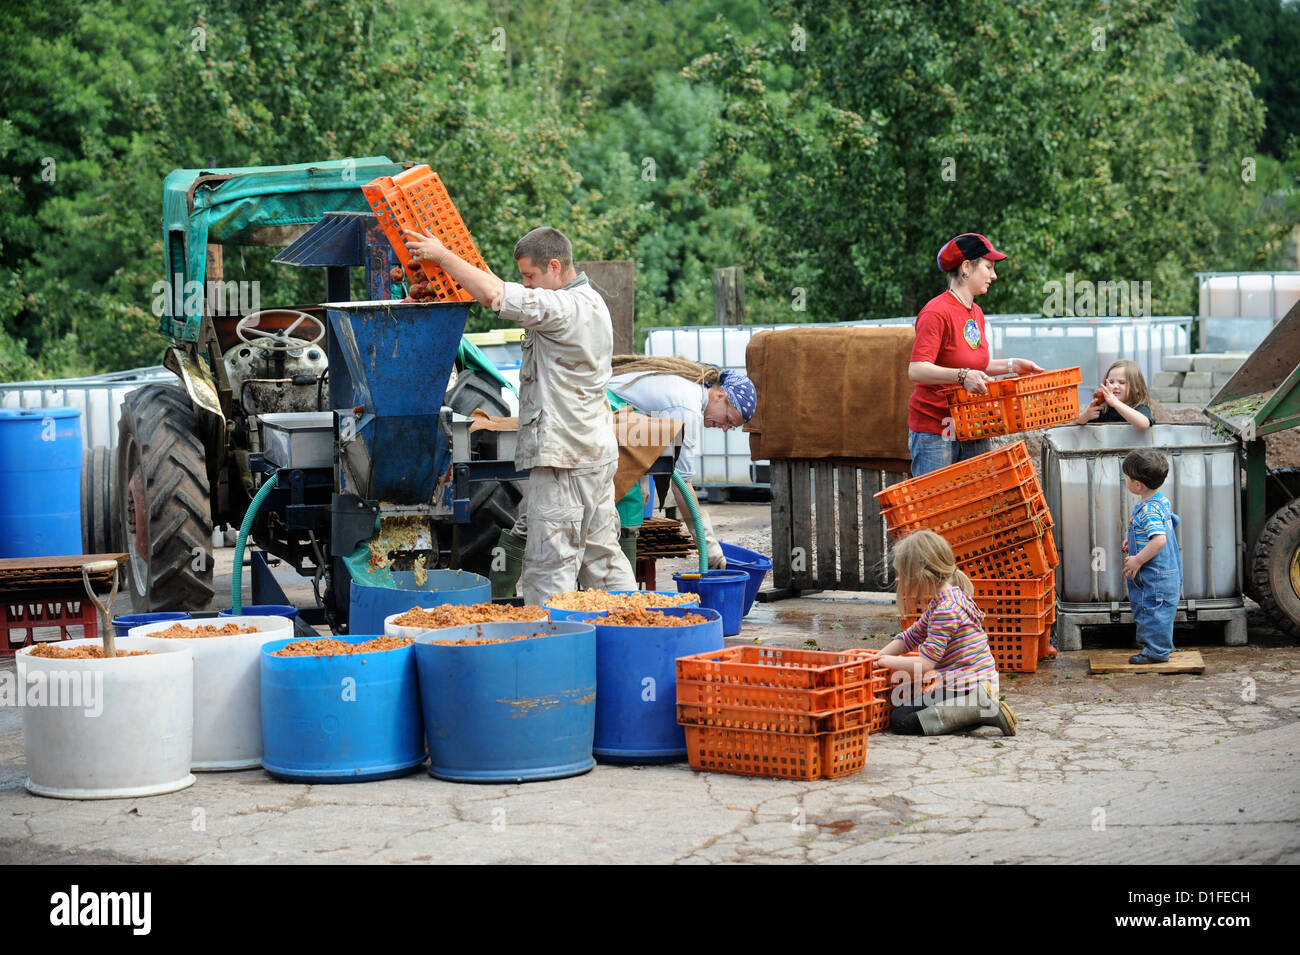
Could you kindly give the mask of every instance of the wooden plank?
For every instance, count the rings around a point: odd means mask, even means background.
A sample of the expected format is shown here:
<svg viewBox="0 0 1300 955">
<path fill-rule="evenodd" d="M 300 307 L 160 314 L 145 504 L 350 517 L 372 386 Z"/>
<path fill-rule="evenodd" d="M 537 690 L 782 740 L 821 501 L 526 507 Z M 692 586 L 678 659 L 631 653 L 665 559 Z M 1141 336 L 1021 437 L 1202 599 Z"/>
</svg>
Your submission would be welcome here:
<svg viewBox="0 0 1300 955">
<path fill-rule="evenodd" d="M 880 514 L 879 501 L 873 496 L 885 486 L 882 480 L 884 472 L 873 470 L 869 471 L 863 470 L 861 537 L 863 546 L 863 579 L 867 590 L 879 590 L 884 588 L 889 577 L 888 569 L 884 563 L 886 556 L 883 545 L 883 521 Z"/>
<path fill-rule="evenodd" d="M 1127 673 L 1202 674 L 1206 670 L 1202 655 L 1197 651 L 1174 651 L 1167 662 L 1156 664 L 1129 664 L 1128 659 L 1135 651 L 1126 650 L 1120 651 L 1094 651 L 1089 658 L 1089 674 Z"/>
<path fill-rule="evenodd" d="M 838 589 L 839 576 L 837 554 L 838 537 L 837 533 L 838 521 L 835 491 L 835 465 L 830 460 L 819 460 L 814 463 L 815 529 L 817 554 L 816 585 L 824 589 Z"/>
<path fill-rule="evenodd" d="M 635 315 L 634 301 L 635 262 L 631 260 L 614 261 L 583 261 L 574 263 L 576 271 L 587 273 L 589 281 L 605 301 L 610 313 L 614 336 L 613 354 L 633 354 L 635 339 L 634 333 Z"/>
<path fill-rule="evenodd" d="M 813 569 L 814 552 L 813 547 L 812 520 L 811 462 L 805 459 L 790 459 L 791 538 L 790 543 L 791 578 L 792 586 L 803 589 L 814 588 Z"/>
<path fill-rule="evenodd" d="M 792 544 L 790 485 L 790 462 L 784 459 L 771 460 L 769 478 L 771 493 L 771 522 L 773 573 L 773 584 L 778 588 L 788 588 L 791 583 L 791 567 L 790 552 Z"/>
<path fill-rule="evenodd" d="M 719 325 L 740 325 L 744 323 L 744 267 L 734 266 L 714 270 L 715 311 Z"/>
<path fill-rule="evenodd" d="M 11 571 L 42 570 L 75 570 L 79 575 L 81 566 L 104 560 L 124 561 L 128 558 L 126 553 L 110 553 L 108 554 L 76 555 L 41 557 L 15 558 L 0 559 L 0 573 Z"/>
<path fill-rule="evenodd" d="M 840 589 L 866 590 L 860 568 L 860 559 L 859 468 L 841 465 L 838 469 L 838 483 L 837 494 L 839 510 L 838 521 L 840 540 Z"/>
</svg>

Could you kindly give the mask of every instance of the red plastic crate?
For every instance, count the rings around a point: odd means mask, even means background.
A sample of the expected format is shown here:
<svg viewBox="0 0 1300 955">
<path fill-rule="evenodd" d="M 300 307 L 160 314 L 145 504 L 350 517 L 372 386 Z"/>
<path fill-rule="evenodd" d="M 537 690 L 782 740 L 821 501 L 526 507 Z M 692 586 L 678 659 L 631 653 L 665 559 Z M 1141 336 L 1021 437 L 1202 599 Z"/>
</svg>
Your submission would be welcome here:
<svg viewBox="0 0 1300 955">
<path fill-rule="evenodd" d="M 981 500 L 991 494 L 1016 487 L 1035 474 L 1032 463 L 1023 440 L 895 484 L 875 494 L 883 510 L 912 505 L 912 511 L 898 514 L 900 522 L 914 521 L 962 503 Z"/>
<path fill-rule="evenodd" d="M 931 529 L 947 537 L 950 530 L 959 537 L 970 536 L 970 530 L 983 520 L 993 526 L 1003 526 L 995 522 L 1009 511 L 1027 508 L 1034 510 L 1046 508 L 1046 501 L 1031 464 L 1019 483 L 1007 489 L 1003 480 L 976 480 L 959 494 L 940 499 L 928 498 L 921 502 L 910 502 L 899 507 L 884 509 L 882 515 L 893 537 L 897 539 L 918 529 Z M 1017 477 L 1026 470 L 1022 464 L 1017 470 Z"/>
<path fill-rule="evenodd" d="M 868 741 L 867 726 L 863 726 L 838 732 L 817 734 L 799 734 L 685 725 L 684 729 L 689 763 L 693 770 L 801 780 L 842 777 L 860 772 L 865 765 Z"/>
<path fill-rule="evenodd" d="M 846 653 L 784 649 L 747 645 L 677 658 L 677 679 L 704 682 L 792 689 L 818 689 L 847 686 L 867 680 L 867 665 L 861 660 Z"/>
<path fill-rule="evenodd" d="M 677 703 L 677 722 L 684 727 L 688 725 L 797 734 L 820 734 L 864 727 L 868 725 L 871 712 L 876 703 L 874 699 L 863 704 L 825 712 L 809 713 L 751 707 L 702 705 Z"/>
<path fill-rule="evenodd" d="M 82 637 L 92 639 L 99 636 L 96 607 L 83 593 L 79 595 L 23 594 L 19 593 L 0 595 L 0 656 L 14 656 L 18 650 L 36 643 Z M 40 642 L 36 640 L 33 632 L 38 629 L 57 631 L 53 634 L 42 633 Z M 83 628 L 80 634 L 68 632 L 71 627 Z"/>
<path fill-rule="evenodd" d="M 957 440 L 969 440 L 1036 430 L 1076 420 L 1079 413 L 1077 387 L 1082 379 L 1080 368 L 1076 367 L 999 379 L 989 383 L 987 395 L 974 394 L 960 387 L 944 389 Z"/>
<path fill-rule="evenodd" d="M 403 230 L 425 230 L 438 237 L 446 247 L 463 259 L 481 269 L 489 271 L 473 239 L 438 175 L 427 165 L 417 165 L 393 177 L 379 177 L 361 188 L 407 274 L 413 276 L 424 275 L 429 282 L 435 298 L 440 301 L 472 301 L 473 297 L 443 270 L 428 262 L 413 263 L 403 238 Z"/>
<path fill-rule="evenodd" d="M 720 707 L 743 707 L 795 713 L 818 713 L 869 704 L 876 694 L 877 684 L 871 680 L 862 681 L 844 686 L 819 689 L 801 689 L 678 679 L 676 686 L 676 697 L 679 704 Z"/>
</svg>

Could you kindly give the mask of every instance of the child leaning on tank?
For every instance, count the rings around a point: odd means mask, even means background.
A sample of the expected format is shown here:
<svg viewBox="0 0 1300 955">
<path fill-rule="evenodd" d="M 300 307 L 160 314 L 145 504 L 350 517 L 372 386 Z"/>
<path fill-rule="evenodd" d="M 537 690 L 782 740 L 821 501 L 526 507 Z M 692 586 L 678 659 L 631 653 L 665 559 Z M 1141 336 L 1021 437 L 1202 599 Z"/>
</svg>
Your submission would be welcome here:
<svg viewBox="0 0 1300 955">
<path fill-rule="evenodd" d="M 1150 398 L 1142 373 L 1138 365 L 1130 360 L 1116 360 L 1108 369 L 1101 385 L 1095 392 L 1090 403 L 1083 407 L 1075 423 L 1080 425 L 1089 424 L 1127 423 L 1140 430 L 1146 430 L 1154 424 L 1154 418 L 1149 406 Z"/>
</svg>

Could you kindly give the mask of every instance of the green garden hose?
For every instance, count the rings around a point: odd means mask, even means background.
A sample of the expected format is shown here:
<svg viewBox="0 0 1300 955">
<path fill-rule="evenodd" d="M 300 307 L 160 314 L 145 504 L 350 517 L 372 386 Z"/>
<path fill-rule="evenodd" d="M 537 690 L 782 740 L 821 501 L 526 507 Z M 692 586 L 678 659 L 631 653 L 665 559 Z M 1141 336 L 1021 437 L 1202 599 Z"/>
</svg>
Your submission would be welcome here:
<svg viewBox="0 0 1300 955">
<path fill-rule="evenodd" d="M 700 573 L 708 573 L 707 543 L 702 520 L 698 507 L 698 501 L 692 489 L 675 470 L 672 474 L 673 484 L 681 494 L 691 518 L 696 540 L 699 558 Z"/>
<path fill-rule="evenodd" d="M 232 615 L 239 616 L 242 612 L 242 582 L 243 560 L 246 543 L 258 510 L 270 492 L 277 484 L 279 471 L 275 471 L 263 484 L 252 500 L 241 524 L 236 545 L 232 578 Z"/>
</svg>

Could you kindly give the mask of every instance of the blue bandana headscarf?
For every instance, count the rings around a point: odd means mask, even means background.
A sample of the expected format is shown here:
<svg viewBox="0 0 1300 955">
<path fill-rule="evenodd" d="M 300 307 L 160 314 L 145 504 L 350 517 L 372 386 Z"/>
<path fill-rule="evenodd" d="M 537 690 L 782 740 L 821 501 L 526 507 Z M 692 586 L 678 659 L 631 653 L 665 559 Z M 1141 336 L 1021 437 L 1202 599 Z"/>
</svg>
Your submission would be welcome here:
<svg viewBox="0 0 1300 955">
<path fill-rule="evenodd" d="M 754 384 L 747 376 L 739 372 L 727 370 L 722 372 L 719 382 L 720 387 L 724 390 L 731 402 L 741 414 L 744 421 L 748 422 L 756 411 L 757 396 Z"/>
</svg>

